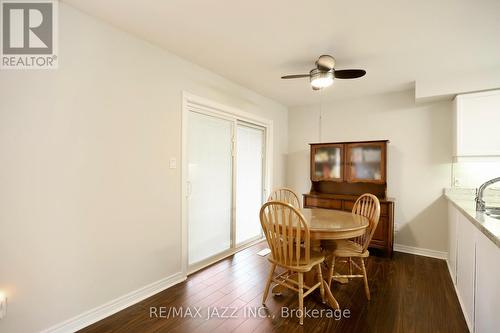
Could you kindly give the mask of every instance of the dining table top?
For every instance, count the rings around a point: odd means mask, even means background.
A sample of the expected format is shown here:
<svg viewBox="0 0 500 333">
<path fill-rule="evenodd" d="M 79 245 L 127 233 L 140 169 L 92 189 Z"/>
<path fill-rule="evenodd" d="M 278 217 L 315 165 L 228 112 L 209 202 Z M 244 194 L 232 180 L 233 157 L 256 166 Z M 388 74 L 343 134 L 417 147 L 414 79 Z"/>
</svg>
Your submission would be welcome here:
<svg viewBox="0 0 500 333">
<path fill-rule="evenodd" d="M 345 239 L 359 236 L 363 234 L 369 225 L 369 219 L 363 216 L 344 211 L 315 208 L 305 208 L 301 210 L 301 212 L 305 218 L 308 224 L 311 238 L 316 239 Z"/>
</svg>

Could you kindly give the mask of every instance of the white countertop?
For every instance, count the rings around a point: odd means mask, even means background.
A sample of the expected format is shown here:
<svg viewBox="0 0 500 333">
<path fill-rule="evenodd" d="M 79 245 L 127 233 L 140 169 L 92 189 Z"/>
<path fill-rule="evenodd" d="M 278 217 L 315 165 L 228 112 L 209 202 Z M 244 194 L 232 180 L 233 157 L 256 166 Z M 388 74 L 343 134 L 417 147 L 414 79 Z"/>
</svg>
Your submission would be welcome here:
<svg viewBox="0 0 500 333">
<path fill-rule="evenodd" d="M 471 196 L 467 191 L 451 189 L 445 189 L 445 197 L 457 207 L 483 234 L 499 247 L 500 247 L 500 219 L 493 218 L 481 212 L 477 212 L 475 206 L 474 195 Z"/>
</svg>

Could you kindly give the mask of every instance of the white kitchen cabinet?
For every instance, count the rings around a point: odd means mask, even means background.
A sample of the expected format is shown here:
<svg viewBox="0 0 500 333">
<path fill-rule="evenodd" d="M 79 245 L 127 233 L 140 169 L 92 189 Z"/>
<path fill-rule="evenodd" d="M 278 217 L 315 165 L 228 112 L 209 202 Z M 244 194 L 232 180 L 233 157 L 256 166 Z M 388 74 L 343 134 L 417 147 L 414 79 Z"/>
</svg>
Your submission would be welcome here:
<svg viewBox="0 0 500 333">
<path fill-rule="evenodd" d="M 472 224 L 463 214 L 458 213 L 457 238 L 457 266 L 456 287 L 457 291 L 467 323 L 471 332 L 473 332 L 474 320 L 474 296 L 475 262 L 475 232 L 476 228 Z"/>
<path fill-rule="evenodd" d="M 500 157 L 500 136 L 498 133 L 498 124 L 500 124 L 500 90 L 457 95 L 454 101 L 454 157 Z"/>
<path fill-rule="evenodd" d="M 476 238 L 476 258 L 475 313 L 475 333 L 483 333 L 498 332 L 500 328 L 500 249 L 490 240 L 479 231 Z"/>
<path fill-rule="evenodd" d="M 451 277 L 454 284 L 456 284 L 456 277 L 457 245 L 457 233 L 458 215 L 458 211 L 456 207 L 450 202 L 448 202 L 448 219 L 449 223 L 448 234 L 448 242 L 449 240 L 448 249 L 448 264 Z"/>
<path fill-rule="evenodd" d="M 448 262 L 451 276 L 470 332 L 481 333 L 497 332 L 500 325 L 500 248 L 483 234 L 453 203 L 449 200 L 448 213 L 448 233 L 449 237 Z"/>
</svg>

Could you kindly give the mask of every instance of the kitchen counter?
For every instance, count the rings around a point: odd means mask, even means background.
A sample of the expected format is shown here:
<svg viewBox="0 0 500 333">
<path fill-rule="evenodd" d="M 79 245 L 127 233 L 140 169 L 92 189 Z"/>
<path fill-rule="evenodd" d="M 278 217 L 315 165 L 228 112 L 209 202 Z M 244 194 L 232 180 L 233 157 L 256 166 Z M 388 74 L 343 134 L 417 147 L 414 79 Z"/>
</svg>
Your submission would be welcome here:
<svg viewBox="0 0 500 333">
<path fill-rule="evenodd" d="M 454 204 L 471 223 L 477 228 L 498 247 L 500 247 L 500 219 L 496 219 L 489 216 L 484 213 L 476 212 L 474 197 L 473 191 L 471 196 L 471 191 L 451 189 L 446 189 L 444 194 L 447 199 Z"/>
</svg>

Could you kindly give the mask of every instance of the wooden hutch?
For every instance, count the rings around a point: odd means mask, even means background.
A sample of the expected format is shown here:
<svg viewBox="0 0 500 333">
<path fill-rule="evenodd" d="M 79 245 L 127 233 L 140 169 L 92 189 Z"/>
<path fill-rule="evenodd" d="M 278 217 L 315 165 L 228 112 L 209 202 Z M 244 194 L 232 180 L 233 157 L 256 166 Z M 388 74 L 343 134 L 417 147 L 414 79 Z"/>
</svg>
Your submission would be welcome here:
<svg viewBox="0 0 500 333">
<path fill-rule="evenodd" d="M 321 208 L 351 211 L 358 196 L 364 193 L 371 193 L 379 197 L 381 208 L 380 219 L 369 248 L 381 250 L 388 256 L 392 256 L 393 246 L 394 214 L 394 201 L 386 197 L 387 183 L 387 149 L 388 139 L 378 141 L 346 142 L 311 144 L 310 165 L 310 176 L 312 184 L 310 193 L 303 195 L 305 209 L 314 207 Z"/>
</svg>

